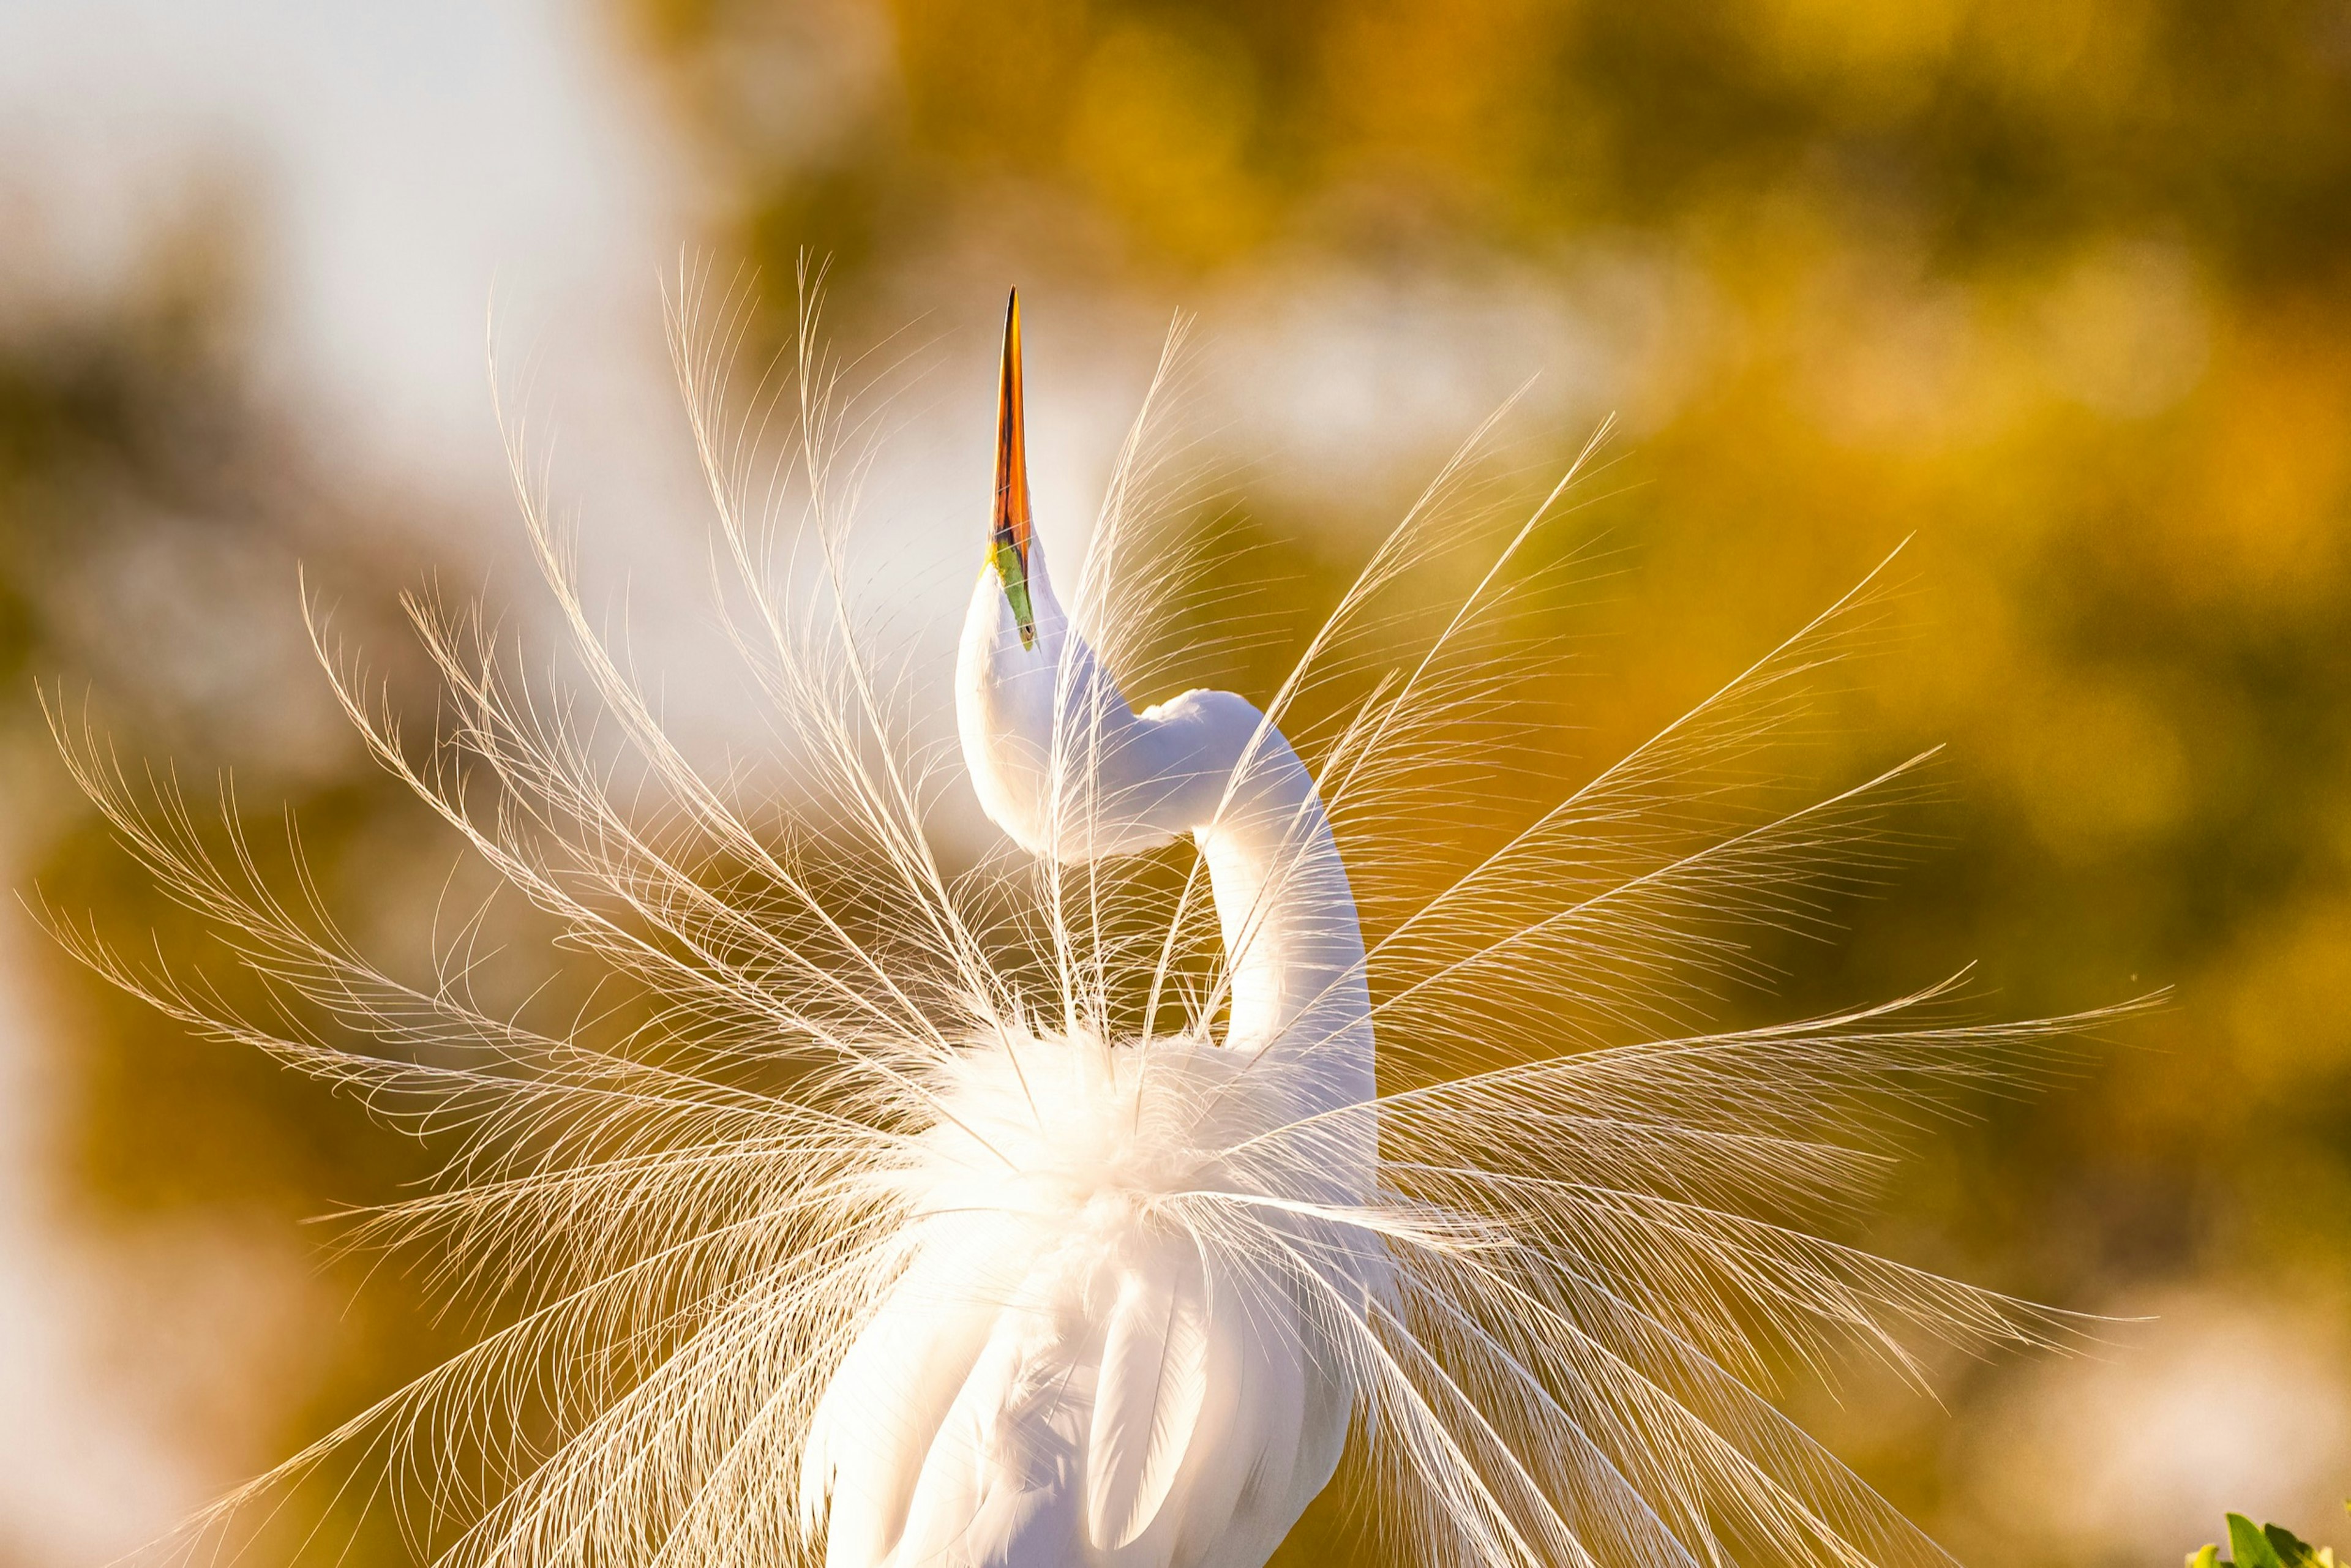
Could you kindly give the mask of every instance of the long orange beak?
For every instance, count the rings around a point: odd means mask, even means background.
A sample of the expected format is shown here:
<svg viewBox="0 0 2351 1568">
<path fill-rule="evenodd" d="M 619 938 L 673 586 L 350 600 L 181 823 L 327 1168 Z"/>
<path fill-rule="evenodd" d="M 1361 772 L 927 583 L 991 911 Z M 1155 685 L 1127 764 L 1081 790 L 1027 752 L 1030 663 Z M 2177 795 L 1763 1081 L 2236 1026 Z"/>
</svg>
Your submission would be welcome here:
<svg viewBox="0 0 2351 1568">
<path fill-rule="evenodd" d="M 1035 647 L 1036 632 L 1029 574 L 1032 524 L 1026 458 L 1019 305 L 1016 288 L 1008 298 L 1000 373 L 990 556 L 1019 628 L 1024 650 Z"/>
</svg>

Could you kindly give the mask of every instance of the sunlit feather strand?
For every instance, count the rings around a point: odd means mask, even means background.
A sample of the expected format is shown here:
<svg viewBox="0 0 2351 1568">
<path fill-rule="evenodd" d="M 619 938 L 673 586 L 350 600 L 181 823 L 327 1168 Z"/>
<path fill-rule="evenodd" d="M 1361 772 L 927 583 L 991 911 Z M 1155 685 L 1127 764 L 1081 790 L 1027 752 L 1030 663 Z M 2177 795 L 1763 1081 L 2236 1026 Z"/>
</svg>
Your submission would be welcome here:
<svg viewBox="0 0 2351 1568">
<path fill-rule="evenodd" d="M 366 1216 L 358 1240 L 432 1246 L 443 1290 L 501 1304 L 494 1333 L 215 1506 L 200 1539 L 324 1467 L 372 1483 L 449 1568 L 683 1568 L 822 1560 L 823 1513 L 796 1486 L 824 1389 L 892 1285 L 940 1253 L 923 1195 L 945 1139 L 1008 1145 L 1016 1168 L 1051 1140 L 964 1121 L 972 1076 L 1060 1061 L 1155 1149 L 1198 1140 L 1214 1119 L 1167 1116 L 1223 999 L 1214 918 L 1188 850 L 1069 866 L 1000 860 L 958 875 L 938 861 L 924 824 L 953 774 L 917 746 L 908 685 L 877 664 L 852 615 L 845 540 L 871 432 L 807 325 L 786 398 L 792 486 L 759 467 L 759 427 L 728 427 L 716 410 L 747 315 L 728 308 L 712 341 L 690 286 L 674 320 L 679 369 L 717 514 L 736 634 L 780 732 L 784 782 L 752 800 L 688 763 L 593 623 L 517 442 L 517 495 L 597 719 L 514 679 L 465 620 L 409 605 L 450 698 L 432 744 L 413 748 L 361 680 L 328 661 L 340 701 L 374 755 L 639 1005 L 543 1033 L 474 1000 L 467 932 L 430 980 L 400 979 L 346 939 L 307 880 L 281 896 L 236 829 L 211 832 L 170 782 L 134 784 L 88 732 L 58 725 L 76 777 L 169 893 L 209 920 L 282 1006 L 258 1018 L 59 917 L 59 936 L 98 972 L 205 1036 L 255 1046 L 455 1145 L 440 1190 Z M 1480 850 L 1433 895 L 1421 882 L 1479 728 L 1549 650 L 1512 639 L 1546 569 L 1526 564 L 1567 487 L 1498 534 L 1461 521 L 1482 429 L 1380 548 L 1266 706 L 1311 763 L 1364 913 L 1383 1098 L 1186 1150 L 1215 1179 L 1155 1198 L 1156 1215 L 1220 1270 L 1279 1276 L 1304 1297 L 1358 1399 L 1347 1479 L 1406 1561 L 1471 1564 L 1932 1563 L 1945 1555 L 1766 1402 L 1771 1368 L 1858 1348 L 1917 1376 L 1921 1345 L 2049 1345 L 2071 1333 L 2059 1316 L 1808 1235 L 1803 1219 L 1865 1192 L 1898 1124 L 1958 1092 L 2037 1073 L 2055 1040 L 2108 1015 L 1967 1029 L 1935 1021 L 1949 987 L 1778 1028 L 1720 1030 L 1707 1022 L 1721 988 L 1761 977 L 1741 927 L 1808 927 L 1888 852 L 1879 814 L 1921 758 L 1793 810 L 1756 805 L 1765 750 L 1806 711 L 1812 676 L 1869 623 L 1868 582 L 1646 744 Z M 1120 460 L 1075 598 L 1095 645 L 1129 690 L 1152 690 L 1167 617 L 1216 582 L 1217 560 L 1160 548 L 1148 405 Z M 1301 1232 L 1250 1196 L 1363 1136 L 1380 1151 L 1375 1197 L 1313 1221 L 1384 1256 L 1394 1288 L 1349 1296 L 1299 1251 Z M 1499 539 L 1460 606 L 1425 622 L 1389 610 L 1410 570 Z"/>
</svg>

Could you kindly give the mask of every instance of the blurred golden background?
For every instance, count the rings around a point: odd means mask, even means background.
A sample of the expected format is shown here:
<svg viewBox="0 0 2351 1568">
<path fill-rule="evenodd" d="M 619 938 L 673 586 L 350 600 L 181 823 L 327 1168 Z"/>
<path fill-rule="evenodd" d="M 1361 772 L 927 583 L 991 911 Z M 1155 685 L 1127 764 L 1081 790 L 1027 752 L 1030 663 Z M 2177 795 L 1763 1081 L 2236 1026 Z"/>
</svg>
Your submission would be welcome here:
<svg viewBox="0 0 2351 1568">
<path fill-rule="evenodd" d="M 1790 1408 L 1968 1562 L 2077 1567 L 2178 1562 L 2232 1508 L 2338 1540 L 2351 1449 L 2351 16 L 2343 0 L 1269 0 L 1135 5 L 1069 0 L 519 0 L 311 9 L 286 0 L 19 0 L 0 13 L 0 841 L 10 880 L 174 956 L 195 936 L 109 849 L 55 761 L 34 696 L 39 680 L 196 784 L 232 764 L 247 810 L 293 807 L 348 927 L 417 958 L 455 852 L 341 735 L 302 636 L 296 562 L 345 632 L 402 678 L 393 591 L 429 580 L 529 618 L 482 361 L 485 307 L 554 438 L 557 481 L 687 727 L 711 744 L 758 745 L 699 637 L 700 507 L 661 350 L 659 277 L 684 247 L 753 289 L 758 341 L 788 336 L 799 254 L 830 256 L 836 340 L 917 359 L 874 507 L 883 538 L 951 589 L 977 544 L 997 314 L 1008 282 L 1029 294 L 1031 413 L 1043 527 L 1075 538 L 1175 311 L 1200 319 L 1190 401 L 1280 596 L 1323 597 L 1459 438 L 1531 376 L 1506 443 L 1528 472 L 1563 461 L 1612 410 L 1625 431 L 1585 517 L 1614 573 L 1573 627 L 1594 650 L 1577 718 L 1597 759 L 1799 625 L 1907 536 L 1901 639 L 1865 666 L 1826 766 L 1847 772 L 1948 741 L 1926 852 L 1833 943 L 1790 951 L 1779 1012 L 1895 993 L 1974 959 L 1993 1009 L 2016 1017 L 2176 991 L 2055 1093 L 1980 1104 L 1908 1167 L 1865 1239 L 1907 1260 L 2123 1322 L 2093 1357 L 1943 1366 L 1937 1406 L 1864 1373 L 1787 1393 Z M 410 1272 L 330 1255 L 302 1218 L 394 1194 L 431 1159 L 357 1108 L 105 995 L 16 917 L 0 948 L 0 1568 L 101 1562 L 424 1365 L 451 1334 Z M 366 1561 L 407 1561 L 395 1533 L 371 1531 Z"/>
</svg>

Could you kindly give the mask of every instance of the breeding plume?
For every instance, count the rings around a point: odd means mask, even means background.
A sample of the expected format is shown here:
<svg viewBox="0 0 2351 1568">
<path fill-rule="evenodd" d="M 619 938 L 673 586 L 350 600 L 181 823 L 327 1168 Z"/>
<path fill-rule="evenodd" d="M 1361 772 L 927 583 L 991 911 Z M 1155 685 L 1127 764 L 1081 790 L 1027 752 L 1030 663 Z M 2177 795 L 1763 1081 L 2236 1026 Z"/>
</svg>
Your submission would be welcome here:
<svg viewBox="0 0 2351 1568">
<path fill-rule="evenodd" d="M 806 335 L 779 466 L 716 408 L 728 355 L 705 353 L 688 294 L 674 340 L 732 577 L 722 597 L 778 739 L 758 768 L 697 768 L 601 634 L 529 483 L 519 484 L 532 539 L 572 640 L 569 695 L 532 682 L 470 622 L 411 606 L 451 697 L 430 739 L 406 737 L 359 679 L 336 687 L 372 751 L 553 931 L 577 1004 L 554 1019 L 475 999 L 471 928 L 432 977 L 404 977 L 357 949 L 310 900 L 280 897 L 227 814 L 214 832 L 171 790 L 134 786 L 83 733 L 66 748 L 80 780 L 171 893 L 215 920 L 274 1006 L 233 1012 L 220 986 L 133 963 L 85 927 L 56 922 L 88 963 L 202 1032 L 258 1046 L 454 1145 L 437 1191 L 360 1218 L 358 1240 L 426 1247 L 485 1316 L 479 1343 L 217 1506 L 196 1535 L 256 1529 L 320 1487 L 399 1511 L 426 1553 L 455 1568 L 1257 1568 L 1328 1490 L 1312 1531 L 1358 1561 L 1590 1568 L 1948 1561 L 1769 1403 L 1771 1375 L 1858 1353 L 1917 1374 L 1924 1346 L 2047 1345 L 2069 1332 L 2054 1314 L 1848 1249 L 1810 1228 L 1875 1179 L 1892 1137 L 1953 1091 L 2028 1077 L 2080 1019 L 1969 1028 L 1949 1018 L 1951 987 L 1763 1029 L 1712 1021 L 1768 970 L 1752 934 L 1811 928 L 1888 852 L 1881 812 L 1917 765 L 1795 802 L 1755 777 L 1819 671 L 1873 614 L 1868 582 L 1629 754 L 1533 800 L 1496 770 L 1530 731 L 1517 689 L 1557 660 L 1541 632 L 1578 561 L 1557 543 L 1567 480 L 1518 517 L 1479 510 L 1474 437 L 1258 700 L 1167 681 L 1217 630 L 1232 571 L 1166 508 L 1147 418 L 1129 442 L 1066 600 L 1030 517 L 1017 303 L 1004 337 L 992 507 L 975 497 L 963 549 L 977 567 L 952 675 L 958 748 L 925 740 L 946 671 L 884 660 L 847 566 L 863 417 Z M 950 858 L 931 825 L 975 793 L 997 847 Z"/>
</svg>

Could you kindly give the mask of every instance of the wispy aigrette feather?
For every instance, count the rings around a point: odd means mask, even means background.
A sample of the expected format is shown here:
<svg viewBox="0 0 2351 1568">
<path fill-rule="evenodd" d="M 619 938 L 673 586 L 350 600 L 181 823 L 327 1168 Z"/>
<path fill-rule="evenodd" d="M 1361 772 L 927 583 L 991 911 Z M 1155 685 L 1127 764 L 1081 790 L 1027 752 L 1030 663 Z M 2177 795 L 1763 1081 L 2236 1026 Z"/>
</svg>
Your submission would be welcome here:
<svg viewBox="0 0 2351 1568">
<path fill-rule="evenodd" d="M 2033 1073 L 2083 1018 L 1959 1028 L 1936 1012 L 1950 987 L 1767 1030 L 1715 1025 L 1717 989 L 1755 973 L 1741 930 L 1819 921 L 1823 895 L 1883 856 L 1878 812 L 1915 764 L 1784 811 L 1736 787 L 1873 601 L 1867 582 L 1639 748 L 1483 846 L 1428 892 L 1429 819 L 1456 808 L 1457 746 L 1530 669 L 1509 630 L 1566 482 L 1527 516 L 1479 533 L 1449 506 L 1466 455 L 1383 544 L 1215 777 L 1186 781 L 1258 856 L 1240 870 L 1178 844 L 1133 724 L 1251 715 L 1196 693 L 1136 719 L 1118 689 L 1153 695 L 1154 622 L 1215 560 L 1155 558 L 1145 435 L 1129 441 L 1064 621 L 1029 520 L 1013 308 L 999 402 L 998 482 L 984 570 L 1045 684 L 963 693 L 984 731 L 1037 719 L 1042 743 L 979 768 L 980 798 L 1029 852 L 956 871 L 925 832 L 932 804 L 964 782 L 912 748 L 898 691 L 860 638 L 842 567 L 854 412 L 807 336 L 791 404 L 799 518 L 776 527 L 755 453 L 715 401 L 738 315 L 706 349 L 690 291 L 675 323 L 679 363 L 735 582 L 736 634 L 787 741 L 782 786 L 754 799 L 695 769 L 598 632 L 527 481 L 526 520 L 603 728 L 591 735 L 450 618 L 412 606 L 451 698 L 430 745 L 413 745 L 354 679 L 337 690 L 375 754 L 633 1000 L 558 1034 L 477 1008 L 458 978 L 401 979 L 213 838 L 172 789 L 138 789 L 86 734 L 63 735 L 78 778 L 166 887 L 228 931 L 241 963 L 334 1033 L 228 1013 L 200 979 L 157 972 L 63 919 L 59 935 L 97 970 L 204 1033 L 256 1046 L 457 1140 L 444 1188 L 366 1218 L 367 1238 L 443 1249 L 458 1283 L 510 1303 L 505 1327 L 218 1506 L 211 1528 L 322 1466 L 359 1465 L 452 1566 L 1261 1563 L 1332 1469 L 1416 1563 L 1940 1563 L 1945 1556 L 1767 1402 L 1771 1367 L 1859 1350 L 1914 1371 L 1919 1344 L 2048 1345 L 2069 1335 L 2061 1316 L 1808 1235 L 1802 1217 L 1867 1189 L 1901 1109 Z M 1486 538 L 1496 560 L 1408 646 L 1391 611 L 1420 564 Z M 1361 956 L 1280 1000 L 1254 992 L 1271 957 L 1311 969 L 1322 936 L 1345 950 L 1362 911 Z M 1289 1023 L 1240 1039 L 1278 1001 Z"/>
</svg>

